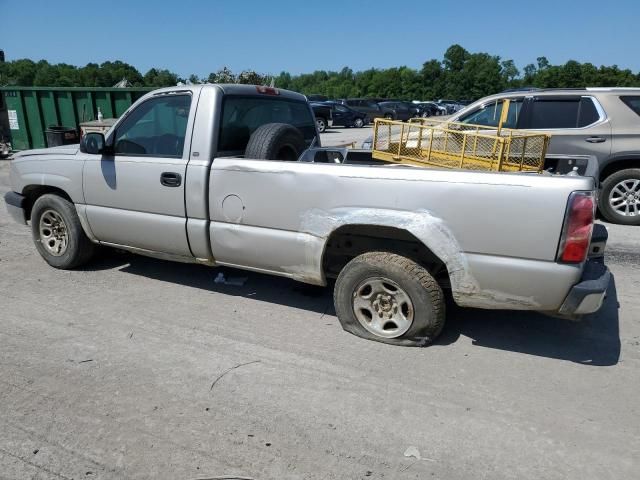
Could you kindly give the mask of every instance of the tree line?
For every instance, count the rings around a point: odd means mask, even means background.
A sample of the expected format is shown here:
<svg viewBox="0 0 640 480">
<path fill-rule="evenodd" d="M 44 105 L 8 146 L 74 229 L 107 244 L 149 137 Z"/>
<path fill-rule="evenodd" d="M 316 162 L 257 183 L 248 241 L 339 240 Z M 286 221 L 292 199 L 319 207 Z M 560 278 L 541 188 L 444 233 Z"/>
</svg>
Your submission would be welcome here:
<svg viewBox="0 0 640 480">
<path fill-rule="evenodd" d="M 112 87 L 124 79 L 129 86 L 159 87 L 175 85 L 179 83 L 226 83 L 269 84 L 307 94 L 321 94 L 332 98 L 363 97 L 429 100 L 442 98 L 472 100 L 510 88 L 535 87 L 543 88 L 601 86 L 640 87 L 640 74 L 615 66 L 598 66 L 571 60 L 562 65 L 553 65 L 543 56 L 537 58 L 535 63 L 528 64 L 520 71 L 513 61 L 485 53 L 471 53 L 459 45 L 453 45 L 446 50 L 442 59 L 432 59 L 425 62 L 419 70 L 405 66 L 382 69 L 371 69 L 355 72 L 347 66 L 339 71 L 318 70 L 312 73 L 296 75 L 285 72 L 275 75 L 263 74 L 248 70 L 235 74 L 227 66 L 202 78 L 194 74 L 184 79 L 170 70 L 152 68 L 143 74 L 131 65 L 120 61 L 88 64 L 82 68 L 66 64 L 51 64 L 44 60 L 36 62 L 28 59 L 23 59 L 0 63 L 0 85 L 83 87 Z"/>
</svg>

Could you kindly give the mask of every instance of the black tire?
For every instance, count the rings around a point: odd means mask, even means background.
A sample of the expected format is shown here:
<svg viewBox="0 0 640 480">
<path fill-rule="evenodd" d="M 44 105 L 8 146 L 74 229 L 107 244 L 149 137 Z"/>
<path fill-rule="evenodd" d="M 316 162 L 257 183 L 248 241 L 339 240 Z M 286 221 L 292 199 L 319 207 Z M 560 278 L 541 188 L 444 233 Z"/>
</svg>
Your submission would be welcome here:
<svg viewBox="0 0 640 480">
<path fill-rule="evenodd" d="M 97 246 L 89 240 L 82 227 L 73 203 L 55 194 L 45 194 L 37 199 L 33 206 L 31 214 L 31 224 L 34 243 L 39 253 L 49 265 L 61 269 L 73 269 L 85 264 L 93 257 Z M 61 217 L 64 222 L 67 240 L 66 249 L 58 256 L 51 253 L 43 244 L 43 237 L 41 237 L 40 220 L 46 212 L 53 212 Z"/>
<path fill-rule="evenodd" d="M 253 133 L 250 138 L 245 151 L 245 158 L 256 159 L 273 160 L 296 161 L 302 152 L 307 148 L 302 134 L 299 130 L 291 125 L 282 123 L 270 123 L 258 127 Z"/>
<path fill-rule="evenodd" d="M 363 128 L 364 124 L 364 120 L 362 118 L 358 117 L 354 120 L 353 126 L 357 128 Z"/>
<path fill-rule="evenodd" d="M 384 115 L 384 118 L 388 120 L 394 120 L 394 116 L 391 114 L 389 113 Z"/>
<path fill-rule="evenodd" d="M 389 252 L 369 252 L 352 259 L 342 270 L 337 279 L 334 290 L 334 302 L 337 315 L 344 330 L 362 338 L 400 346 L 426 346 L 438 337 L 443 328 L 445 320 L 445 298 L 440 286 L 427 270 L 410 259 Z M 354 311 L 354 303 L 360 287 L 370 279 L 380 278 L 391 280 L 408 296 L 412 305 L 413 320 L 405 332 L 394 338 L 389 338 L 376 334 L 364 327 Z M 372 291 L 370 297 L 373 301 L 374 296 Z"/>
<path fill-rule="evenodd" d="M 610 196 L 617 185 L 624 181 L 632 181 L 636 180 L 640 181 L 640 168 L 632 168 L 618 171 L 607 177 L 602 183 L 599 199 L 599 209 L 604 218 L 610 222 L 618 224 L 640 226 L 640 189 L 635 189 L 636 198 L 632 200 L 638 202 L 635 206 L 637 215 L 625 215 L 621 212 L 619 212 L 611 205 Z"/>
<path fill-rule="evenodd" d="M 328 127 L 328 123 L 326 119 L 322 117 L 317 117 L 315 118 L 316 122 L 316 126 L 319 133 L 324 133 Z"/>
</svg>

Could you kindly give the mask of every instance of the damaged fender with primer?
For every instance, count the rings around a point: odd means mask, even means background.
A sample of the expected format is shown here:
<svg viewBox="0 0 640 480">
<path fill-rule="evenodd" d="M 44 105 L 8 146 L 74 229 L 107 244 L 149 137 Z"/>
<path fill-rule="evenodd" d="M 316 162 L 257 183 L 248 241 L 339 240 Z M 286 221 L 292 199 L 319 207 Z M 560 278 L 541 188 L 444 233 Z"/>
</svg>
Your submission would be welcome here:
<svg viewBox="0 0 640 480">
<path fill-rule="evenodd" d="M 409 232 L 422 242 L 428 248 L 445 264 L 448 271 L 454 300 L 461 306 L 484 308 L 536 308 L 537 304 L 532 298 L 518 297 L 504 293 L 490 290 L 481 290 L 473 275 L 465 254 L 452 233 L 442 219 L 435 217 L 428 210 L 409 211 L 352 207 L 344 207 L 330 210 L 312 209 L 303 213 L 301 217 L 300 233 L 312 237 L 304 239 L 307 247 L 306 256 L 309 261 L 306 265 L 290 269 L 290 273 L 304 281 L 322 274 L 322 258 L 326 242 L 334 231 L 341 227 L 349 225 L 372 225 L 399 228 Z M 325 283 L 324 277 L 321 280 L 312 283 Z"/>
</svg>

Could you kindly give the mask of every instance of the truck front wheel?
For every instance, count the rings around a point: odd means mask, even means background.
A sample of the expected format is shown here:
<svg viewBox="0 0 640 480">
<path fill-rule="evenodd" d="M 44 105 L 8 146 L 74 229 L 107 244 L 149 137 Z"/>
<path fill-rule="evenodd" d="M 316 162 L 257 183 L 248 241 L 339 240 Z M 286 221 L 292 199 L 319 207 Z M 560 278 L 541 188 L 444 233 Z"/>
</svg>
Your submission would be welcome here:
<svg viewBox="0 0 640 480">
<path fill-rule="evenodd" d="M 39 253 L 49 265 L 61 269 L 72 269 L 80 266 L 88 262 L 94 254 L 96 247 L 89 239 L 82 228 L 73 203 L 57 195 L 51 194 L 46 194 L 36 199 L 31 212 L 31 221 L 32 233 L 35 245 Z"/>
<path fill-rule="evenodd" d="M 411 346 L 424 346 L 432 342 L 441 333 L 445 319 L 445 301 L 442 289 L 426 269 L 409 259 L 396 254 L 385 252 L 369 252 L 356 257 L 345 266 L 339 275 L 334 288 L 334 300 L 336 312 L 343 329 L 350 333 L 364 338 L 394 345 Z"/>
<path fill-rule="evenodd" d="M 602 183 L 602 188 L 599 199 L 599 209 L 605 219 L 613 223 L 628 225 L 640 225 L 640 169 L 636 168 L 631 168 L 618 171 L 607 177 Z"/>
</svg>

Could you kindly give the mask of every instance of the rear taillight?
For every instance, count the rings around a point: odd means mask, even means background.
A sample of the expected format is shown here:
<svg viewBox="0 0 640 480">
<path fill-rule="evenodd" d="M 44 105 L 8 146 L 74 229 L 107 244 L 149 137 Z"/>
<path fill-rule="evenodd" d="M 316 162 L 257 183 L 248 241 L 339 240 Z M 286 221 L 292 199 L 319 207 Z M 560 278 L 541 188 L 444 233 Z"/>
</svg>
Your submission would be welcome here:
<svg viewBox="0 0 640 480">
<path fill-rule="evenodd" d="M 571 263 L 581 263 L 586 259 L 589 249 L 593 226 L 595 211 L 595 202 L 593 192 L 573 192 L 569 198 L 568 207 L 565 216 L 562 236 L 560 242 L 557 258 L 558 262 Z"/>
</svg>

